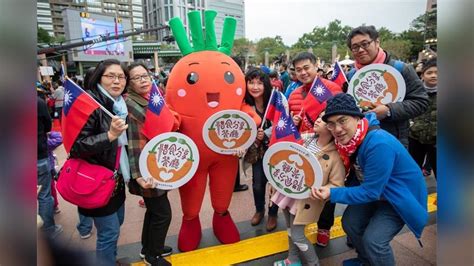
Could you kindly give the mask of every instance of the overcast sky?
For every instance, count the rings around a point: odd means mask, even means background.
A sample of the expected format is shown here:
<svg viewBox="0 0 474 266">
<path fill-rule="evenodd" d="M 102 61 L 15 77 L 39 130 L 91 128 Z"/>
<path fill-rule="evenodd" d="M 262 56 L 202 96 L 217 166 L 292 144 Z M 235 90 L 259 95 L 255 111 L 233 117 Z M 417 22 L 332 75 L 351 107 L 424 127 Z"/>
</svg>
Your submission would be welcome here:
<svg viewBox="0 0 474 266">
<path fill-rule="evenodd" d="M 245 9 L 246 37 L 253 41 L 266 37 L 273 37 L 280 35 L 286 45 L 293 45 L 304 33 L 311 32 L 315 26 L 326 27 L 328 23 L 336 19 L 340 20 L 342 25 L 348 25 L 352 27 L 358 26 L 364 23 L 367 25 L 373 25 L 377 28 L 384 26 L 393 32 L 398 33 L 408 29 L 412 20 L 425 12 L 426 8 L 427 0 L 245 0 Z"/>
</svg>

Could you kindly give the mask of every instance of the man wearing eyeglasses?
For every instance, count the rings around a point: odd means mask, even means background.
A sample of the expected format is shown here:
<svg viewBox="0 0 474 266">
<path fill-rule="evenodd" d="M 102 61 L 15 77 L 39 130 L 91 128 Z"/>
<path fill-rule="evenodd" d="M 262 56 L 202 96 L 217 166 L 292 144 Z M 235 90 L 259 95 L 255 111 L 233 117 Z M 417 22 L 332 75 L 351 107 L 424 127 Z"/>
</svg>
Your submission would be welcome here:
<svg viewBox="0 0 474 266">
<path fill-rule="evenodd" d="M 379 105 L 369 111 L 375 113 L 381 127 L 395 136 L 407 149 L 408 145 L 409 119 L 414 118 L 422 114 L 427 110 L 429 102 L 427 93 L 421 81 L 412 66 L 391 58 L 390 54 L 381 48 L 380 43 L 379 34 L 374 26 L 360 26 L 352 30 L 348 36 L 347 40 L 347 44 L 350 49 L 355 60 L 354 68 L 347 75 L 349 80 L 357 70 L 365 66 L 378 63 L 390 65 L 398 70 L 401 74 L 406 84 L 406 92 L 404 100 L 400 102 Z"/>
<path fill-rule="evenodd" d="M 321 200 L 328 200 L 332 203 L 348 204 L 342 218 L 342 226 L 347 235 L 352 241 L 357 253 L 357 257 L 343 261 L 343 266 L 356 265 L 379 265 L 390 266 L 395 265 L 395 259 L 390 243 L 406 224 L 418 241 L 428 220 L 427 205 L 427 190 L 421 170 L 408 152 L 394 136 L 379 128 L 379 123 L 373 112 L 365 114 L 361 113 L 352 95 L 340 93 L 328 100 L 326 109 L 322 120 L 326 122 L 326 127 L 334 137 L 336 146 L 346 169 L 352 168 L 360 185 L 349 187 L 328 188 L 324 186 L 312 189 L 312 197 Z"/>
</svg>

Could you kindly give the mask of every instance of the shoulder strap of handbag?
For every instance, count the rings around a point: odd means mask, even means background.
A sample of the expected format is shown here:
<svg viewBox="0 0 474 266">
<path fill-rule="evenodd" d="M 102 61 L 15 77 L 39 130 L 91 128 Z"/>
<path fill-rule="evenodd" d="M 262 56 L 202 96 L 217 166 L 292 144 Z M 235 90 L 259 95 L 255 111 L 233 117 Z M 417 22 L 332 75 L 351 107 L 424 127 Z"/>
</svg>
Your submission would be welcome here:
<svg viewBox="0 0 474 266">
<path fill-rule="evenodd" d="M 116 155 L 115 170 L 116 172 L 118 169 L 120 160 L 121 150 L 122 152 L 121 146 L 118 146 Z"/>
</svg>

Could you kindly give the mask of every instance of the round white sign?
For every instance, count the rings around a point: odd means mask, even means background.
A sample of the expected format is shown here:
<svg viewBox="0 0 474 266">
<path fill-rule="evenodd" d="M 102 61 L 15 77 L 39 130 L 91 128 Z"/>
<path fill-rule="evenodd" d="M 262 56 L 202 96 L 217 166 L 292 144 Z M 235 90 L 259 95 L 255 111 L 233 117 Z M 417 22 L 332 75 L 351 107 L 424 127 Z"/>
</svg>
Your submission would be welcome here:
<svg viewBox="0 0 474 266">
<path fill-rule="evenodd" d="M 140 155 L 139 162 L 140 173 L 145 178 L 152 178 L 154 182 L 155 187 L 160 189 L 167 190 L 178 188 L 188 182 L 194 176 L 199 164 L 199 154 L 196 144 L 190 138 L 183 134 L 175 132 L 171 132 L 161 134 L 155 137 L 148 142 L 143 149 Z"/>
<path fill-rule="evenodd" d="M 350 80 L 347 93 L 353 96 L 360 107 L 364 109 L 371 109 L 380 104 L 386 104 L 394 102 L 399 102 L 404 99 L 406 90 L 406 84 L 400 72 L 390 65 L 382 64 L 370 64 L 358 70 Z"/>
<path fill-rule="evenodd" d="M 278 191 L 286 196 L 296 199 L 304 199 L 309 197 L 311 192 L 311 187 L 318 188 L 322 186 L 322 169 L 316 157 L 304 147 L 296 143 L 290 142 L 279 142 L 269 147 L 263 158 L 263 164 L 264 172 L 270 184 Z"/>
<path fill-rule="evenodd" d="M 202 130 L 203 139 L 207 146 L 216 153 L 225 154 L 232 154 L 239 150 L 248 148 L 254 143 L 257 133 L 257 128 L 255 123 L 251 117 L 245 113 L 237 110 L 223 110 L 212 115 L 205 123 Z"/>
</svg>

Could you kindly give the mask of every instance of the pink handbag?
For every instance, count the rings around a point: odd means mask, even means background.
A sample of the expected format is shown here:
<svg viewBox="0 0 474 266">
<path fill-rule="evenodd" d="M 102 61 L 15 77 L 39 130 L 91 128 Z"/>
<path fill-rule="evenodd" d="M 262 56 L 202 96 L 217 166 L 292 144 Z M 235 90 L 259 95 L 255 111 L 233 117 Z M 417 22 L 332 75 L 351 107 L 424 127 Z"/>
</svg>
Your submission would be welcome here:
<svg viewBox="0 0 474 266">
<path fill-rule="evenodd" d="M 117 171 L 121 149 L 119 147 L 116 158 L 115 171 L 109 169 L 100 165 L 92 164 L 84 160 L 76 158 L 71 158 L 67 159 L 59 173 L 59 177 L 56 186 L 57 189 L 63 198 L 67 201 L 82 208 L 89 209 L 99 208 L 107 205 L 113 193 L 116 183 Z"/>
</svg>

